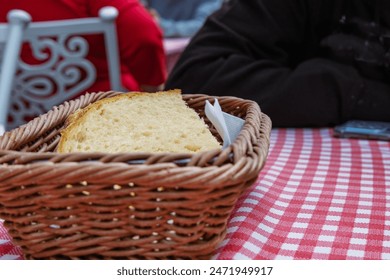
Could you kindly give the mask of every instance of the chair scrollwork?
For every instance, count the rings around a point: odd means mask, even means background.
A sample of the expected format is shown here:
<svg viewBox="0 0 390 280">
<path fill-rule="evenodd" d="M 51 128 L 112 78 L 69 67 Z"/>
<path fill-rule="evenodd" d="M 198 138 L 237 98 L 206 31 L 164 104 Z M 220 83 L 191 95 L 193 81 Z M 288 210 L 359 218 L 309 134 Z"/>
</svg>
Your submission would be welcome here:
<svg viewBox="0 0 390 280">
<path fill-rule="evenodd" d="M 109 71 L 110 85 L 113 90 L 122 90 L 120 72 L 119 53 L 117 44 L 115 20 L 119 12 L 113 7 L 108 6 L 101 9 L 98 17 L 36 22 L 30 22 L 21 39 L 23 44 L 23 54 L 30 53 L 21 56 L 17 59 L 15 74 L 10 75 L 9 81 L 12 81 L 12 86 L 7 87 L 5 97 L 10 96 L 9 107 L 8 116 L 7 130 L 17 127 L 35 117 L 46 112 L 65 101 L 72 99 L 88 89 L 97 80 L 97 69 L 90 59 L 89 52 L 91 46 L 85 36 L 95 34 L 100 34 L 104 36 L 104 42 Z"/>
</svg>

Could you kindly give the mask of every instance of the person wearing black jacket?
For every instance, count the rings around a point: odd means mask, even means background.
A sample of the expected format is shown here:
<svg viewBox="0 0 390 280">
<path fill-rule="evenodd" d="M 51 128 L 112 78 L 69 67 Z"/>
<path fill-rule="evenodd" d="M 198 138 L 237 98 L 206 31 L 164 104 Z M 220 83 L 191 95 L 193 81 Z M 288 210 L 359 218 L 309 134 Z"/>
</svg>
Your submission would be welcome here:
<svg viewBox="0 0 390 280">
<path fill-rule="evenodd" d="M 270 116 L 274 127 L 332 126 L 352 119 L 390 121 L 390 1 L 382 0 L 232 0 L 217 12 L 210 16 L 200 31 L 193 38 L 177 63 L 166 84 L 166 89 L 180 88 L 185 93 L 203 93 L 211 95 L 229 95 L 254 100 L 259 104 L 263 112 Z"/>
</svg>

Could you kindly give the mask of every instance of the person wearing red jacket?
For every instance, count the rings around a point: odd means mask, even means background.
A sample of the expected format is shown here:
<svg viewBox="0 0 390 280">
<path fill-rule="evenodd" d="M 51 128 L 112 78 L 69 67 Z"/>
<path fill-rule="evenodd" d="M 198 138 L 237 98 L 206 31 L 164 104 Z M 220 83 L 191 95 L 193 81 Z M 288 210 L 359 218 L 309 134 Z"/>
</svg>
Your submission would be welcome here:
<svg viewBox="0 0 390 280">
<path fill-rule="evenodd" d="M 119 15 L 116 22 L 120 57 L 122 85 L 130 91 L 153 91 L 161 89 L 167 75 L 166 71 L 165 56 L 163 45 L 163 40 L 161 31 L 152 17 L 144 7 L 140 4 L 138 0 L 36 0 L 32 1 L 18 0 L 9 1 L 7 0 L 0 0 L 0 22 L 7 22 L 7 12 L 13 9 L 19 9 L 24 10 L 30 14 L 33 22 L 40 21 L 56 20 L 78 18 L 93 17 L 97 17 L 100 9 L 105 6 L 112 6 L 118 9 Z M 89 55 L 97 70 L 97 80 L 89 89 L 82 92 L 74 98 L 86 92 L 93 92 L 110 90 L 108 69 L 104 47 L 103 36 L 89 36 L 88 38 L 91 48 Z M 28 53 L 23 50 L 22 54 L 23 60 L 31 60 Z"/>
</svg>

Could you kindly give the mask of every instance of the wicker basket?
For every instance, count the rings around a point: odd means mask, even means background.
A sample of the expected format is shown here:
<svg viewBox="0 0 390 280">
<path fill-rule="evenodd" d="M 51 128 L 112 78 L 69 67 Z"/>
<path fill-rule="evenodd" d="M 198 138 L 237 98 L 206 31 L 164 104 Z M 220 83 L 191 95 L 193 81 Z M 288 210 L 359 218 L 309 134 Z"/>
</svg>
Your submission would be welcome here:
<svg viewBox="0 0 390 280">
<path fill-rule="evenodd" d="M 65 120 L 74 111 L 100 99 L 120 94 L 116 92 L 101 92 L 85 95 L 80 98 L 55 107 L 51 111 L 0 137 L 0 215 L 15 244 L 20 246 L 26 259 L 207 259 L 212 256 L 218 244 L 224 237 L 229 216 L 237 200 L 244 190 L 254 183 L 267 157 L 271 122 L 255 102 L 232 97 L 217 97 L 222 108 L 226 112 L 245 119 L 244 127 L 235 142 L 225 150 L 216 150 L 193 154 L 181 154 L 121 153 L 117 154 L 95 153 L 81 153 L 59 154 L 55 152 Z M 183 99 L 203 117 L 205 100 L 215 100 L 211 95 L 183 95 Z M 210 123 L 212 134 L 217 135 Z"/>
</svg>

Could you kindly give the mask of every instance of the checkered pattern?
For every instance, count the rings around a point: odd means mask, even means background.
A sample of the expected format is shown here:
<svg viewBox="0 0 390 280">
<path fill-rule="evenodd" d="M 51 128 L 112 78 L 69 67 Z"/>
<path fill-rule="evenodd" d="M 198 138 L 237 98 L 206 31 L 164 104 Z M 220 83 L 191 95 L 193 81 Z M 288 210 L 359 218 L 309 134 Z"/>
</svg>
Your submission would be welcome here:
<svg viewBox="0 0 390 280">
<path fill-rule="evenodd" d="M 7 260 L 22 259 L 21 254 L 22 253 L 19 247 L 14 246 L 10 240 L 10 236 L 9 236 L 7 231 L 6 230 L 3 226 L 3 222 L 0 218 L 0 260 Z"/>
<path fill-rule="evenodd" d="M 390 259 L 390 142 L 367 140 L 337 139 L 332 137 L 332 129 L 279 129 L 272 132 L 269 158 L 257 181 L 245 195 L 241 197 L 228 225 L 228 234 L 218 250 L 215 259 Z"/>
<path fill-rule="evenodd" d="M 271 147 L 267 162 L 256 183 L 240 198 L 229 222 L 226 238 L 220 245 L 214 258 L 219 259 L 390 259 L 390 142 L 332 138 L 332 129 L 273 129 L 271 137 Z M 0 257 L 9 259 L 20 258 L 20 250 L 12 245 L 0 222 Z"/>
</svg>

